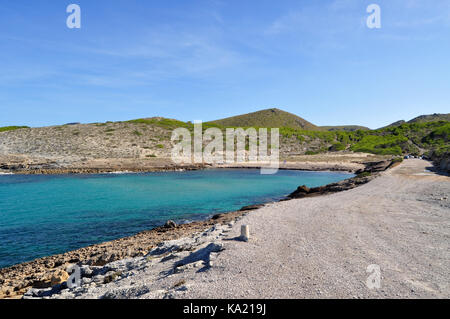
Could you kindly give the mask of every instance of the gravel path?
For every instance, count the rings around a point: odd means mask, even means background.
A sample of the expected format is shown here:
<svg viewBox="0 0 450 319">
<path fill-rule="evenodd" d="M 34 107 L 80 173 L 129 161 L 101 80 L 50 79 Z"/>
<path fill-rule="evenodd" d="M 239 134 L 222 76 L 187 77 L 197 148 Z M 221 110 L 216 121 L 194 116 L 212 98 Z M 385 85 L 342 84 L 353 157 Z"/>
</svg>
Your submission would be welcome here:
<svg viewBox="0 0 450 319">
<path fill-rule="evenodd" d="M 170 242 L 152 252 L 146 257 L 122 261 L 94 270 L 96 275 L 83 279 L 86 285 L 73 289 L 66 289 L 56 293 L 47 291 L 30 291 L 26 297 L 87 298 L 450 298 L 450 262 L 450 177 L 427 172 L 426 168 L 431 163 L 419 160 L 408 160 L 365 185 L 348 191 L 325 196 L 292 200 L 271 204 L 250 213 L 238 221 L 227 226 L 218 226 L 196 237 Z M 366 270 L 368 265 L 379 265 L 381 273 L 381 288 L 368 289 L 366 281 L 370 274 Z M 249 242 L 236 240 L 242 224 L 250 225 L 251 238 Z M 106 284 L 104 278 L 115 274 L 114 281 Z"/>
</svg>

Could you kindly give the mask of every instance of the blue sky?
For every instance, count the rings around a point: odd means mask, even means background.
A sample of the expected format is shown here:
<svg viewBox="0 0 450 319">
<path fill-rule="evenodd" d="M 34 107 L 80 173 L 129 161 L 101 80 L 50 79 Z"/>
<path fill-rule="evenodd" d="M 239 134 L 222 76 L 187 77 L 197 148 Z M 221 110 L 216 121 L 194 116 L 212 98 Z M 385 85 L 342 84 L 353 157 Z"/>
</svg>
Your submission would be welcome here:
<svg viewBox="0 0 450 319">
<path fill-rule="evenodd" d="M 161 116 L 183 120 L 210 120 L 275 107 L 294 113 L 317 125 L 358 124 L 376 128 L 400 119 L 408 120 L 422 114 L 450 112 L 450 0 L 285 0 L 279 1 L 195 0 L 171 1 L 135 0 L 54 0 L 14 1 L 0 0 L 0 126 L 15 125 L 43 126 L 71 122 L 103 122 L 155 116 Z M 82 13 L 82 29 L 66 28 L 66 7 L 73 2 L 81 6 Z M 368 29 L 366 25 L 366 8 L 371 2 L 381 6 L 382 29 Z"/>
</svg>

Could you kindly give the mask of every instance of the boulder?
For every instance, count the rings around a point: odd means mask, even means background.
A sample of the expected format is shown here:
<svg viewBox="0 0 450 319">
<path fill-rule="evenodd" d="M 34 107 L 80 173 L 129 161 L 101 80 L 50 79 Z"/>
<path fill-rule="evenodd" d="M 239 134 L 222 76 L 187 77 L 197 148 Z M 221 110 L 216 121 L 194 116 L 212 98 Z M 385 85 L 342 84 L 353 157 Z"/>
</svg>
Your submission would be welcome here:
<svg viewBox="0 0 450 319">
<path fill-rule="evenodd" d="M 442 159 L 444 160 L 441 160 L 439 167 L 442 170 L 448 172 L 450 172 L 450 159 L 446 158 Z"/>
<path fill-rule="evenodd" d="M 1 287 L 0 290 L 0 297 L 6 296 L 10 296 L 13 292 L 13 287 L 9 286 L 5 286 L 7 287 Z"/>
<path fill-rule="evenodd" d="M 50 283 L 51 283 L 51 286 L 53 286 L 66 282 L 69 277 L 69 275 L 66 271 L 62 270 L 59 270 L 52 275 Z"/>
</svg>

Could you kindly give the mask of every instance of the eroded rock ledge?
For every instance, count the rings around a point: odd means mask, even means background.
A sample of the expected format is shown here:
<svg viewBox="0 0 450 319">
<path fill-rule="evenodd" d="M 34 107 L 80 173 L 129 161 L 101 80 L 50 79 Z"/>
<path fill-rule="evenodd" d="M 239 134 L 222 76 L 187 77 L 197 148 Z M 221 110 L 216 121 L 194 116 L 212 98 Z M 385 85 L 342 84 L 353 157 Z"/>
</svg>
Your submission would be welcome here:
<svg viewBox="0 0 450 319">
<path fill-rule="evenodd" d="M 358 175 L 355 177 L 338 182 L 318 187 L 310 188 L 305 185 L 300 186 L 292 193 L 288 197 L 289 199 L 302 198 L 323 195 L 344 191 L 352 189 L 360 185 L 365 184 L 377 177 L 379 173 L 383 171 L 396 165 L 399 162 L 389 161 L 379 161 L 381 162 L 367 163 L 365 169 L 356 172 Z"/>
</svg>

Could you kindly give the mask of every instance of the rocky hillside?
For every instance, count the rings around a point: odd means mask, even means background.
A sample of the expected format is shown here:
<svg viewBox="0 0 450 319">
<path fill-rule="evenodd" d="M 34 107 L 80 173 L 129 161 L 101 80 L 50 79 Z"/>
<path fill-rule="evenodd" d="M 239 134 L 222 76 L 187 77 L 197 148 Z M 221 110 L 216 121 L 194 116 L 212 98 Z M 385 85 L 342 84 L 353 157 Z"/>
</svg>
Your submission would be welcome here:
<svg viewBox="0 0 450 319">
<path fill-rule="evenodd" d="M 67 125 L 37 128 L 22 128 L 0 132 L 0 168 L 7 163 L 24 163 L 31 165 L 45 164 L 56 167 L 66 167 L 75 164 L 89 163 L 94 160 L 104 160 L 103 166 L 107 166 L 108 162 L 117 159 L 132 159 L 151 160 L 155 158 L 166 158 L 170 156 L 171 145 L 170 141 L 171 131 L 163 125 L 127 122 L 104 123 Z"/>
</svg>

